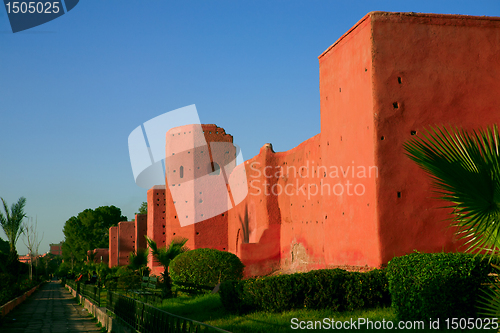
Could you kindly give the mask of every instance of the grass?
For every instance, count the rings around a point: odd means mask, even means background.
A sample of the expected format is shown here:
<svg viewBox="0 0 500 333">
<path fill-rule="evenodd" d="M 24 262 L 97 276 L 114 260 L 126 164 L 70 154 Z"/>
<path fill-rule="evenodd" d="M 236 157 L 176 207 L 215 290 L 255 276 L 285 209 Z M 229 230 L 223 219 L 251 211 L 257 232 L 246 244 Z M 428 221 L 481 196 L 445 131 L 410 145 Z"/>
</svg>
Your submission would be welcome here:
<svg viewBox="0 0 500 333">
<path fill-rule="evenodd" d="M 183 296 L 165 300 L 156 306 L 165 311 L 237 333 L 249 333 L 294 332 L 300 330 L 298 326 L 302 320 L 302 328 L 308 328 L 308 332 L 323 332 L 333 328 L 327 326 L 338 321 L 343 322 L 357 322 L 360 317 L 372 322 L 370 328 L 365 324 L 360 327 L 358 323 L 355 327 L 338 329 L 334 331 L 365 332 L 378 330 L 376 325 L 383 325 L 383 320 L 386 326 L 392 324 L 395 330 L 398 324 L 394 310 L 390 307 L 359 310 L 348 312 L 337 312 L 330 310 L 311 310 L 303 309 L 278 313 L 256 312 L 240 316 L 227 312 L 223 307 L 217 294 L 209 294 L 196 297 Z M 405 330 L 406 331 L 424 332 L 429 330 L 419 329 Z M 453 333 L 458 330 L 448 330 Z M 479 332 L 480 330 L 471 331 L 466 332 Z M 293 324 L 296 329 L 291 329 Z M 321 330 L 319 324 L 323 325 Z"/>
</svg>

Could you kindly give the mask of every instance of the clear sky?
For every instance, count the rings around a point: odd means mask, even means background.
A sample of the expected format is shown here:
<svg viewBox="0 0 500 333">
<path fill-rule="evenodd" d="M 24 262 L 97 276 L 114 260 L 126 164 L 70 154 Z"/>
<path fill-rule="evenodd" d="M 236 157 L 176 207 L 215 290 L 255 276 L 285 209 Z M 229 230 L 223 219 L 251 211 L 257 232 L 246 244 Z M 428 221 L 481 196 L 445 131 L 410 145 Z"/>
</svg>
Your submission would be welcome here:
<svg viewBox="0 0 500 333">
<path fill-rule="evenodd" d="M 62 229 L 66 220 L 84 210 L 105 205 L 116 205 L 130 220 L 146 197 L 146 190 L 135 185 L 128 152 L 128 134 L 150 118 L 195 103 L 202 123 L 215 123 L 234 136 L 234 142 L 240 146 L 245 160 L 254 157 L 265 143 L 272 143 L 275 151 L 287 151 L 320 132 L 319 75 L 318 56 L 370 11 L 391 11 L 500 16 L 500 0 L 413 1 L 255 0 L 214 1 L 118 0 L 82 0 L 73 10 L 55 20 L 29 30 L 12 34 L 5 7 L 0 6 L 0 194 L 10 205 L 23 195 L 27 198 L 26 214 L 38 220 L 38 231 L 44 234 L 39 253 L 48 252 L 50 244 L 64 240 Z M 27 252 L 20 239 L 16 246 L 20 255 Z M 0 237 L 7 239 L 1 230 Z"/>
</svg>

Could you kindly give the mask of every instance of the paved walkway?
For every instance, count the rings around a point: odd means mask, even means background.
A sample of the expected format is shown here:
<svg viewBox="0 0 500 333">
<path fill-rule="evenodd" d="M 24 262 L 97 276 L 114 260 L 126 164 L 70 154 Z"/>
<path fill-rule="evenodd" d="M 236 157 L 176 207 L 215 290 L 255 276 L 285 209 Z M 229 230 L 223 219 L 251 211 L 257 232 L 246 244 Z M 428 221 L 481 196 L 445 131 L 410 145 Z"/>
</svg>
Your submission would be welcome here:
<svg viewBox="0 0 500 333">
<path fill-rule="evenodd" d="M 4 318 L 2 326 L 0 326 L 0 332 L 46 333 L 79 332 L 100 332 L 100 328 L 98 328 L 92 318 L 88 316 L 88 312 L 74 300 L 72 295 L 57 281 L 48 282 L 32 295 L 23 303 L 17 307 Z"/>
</svg>

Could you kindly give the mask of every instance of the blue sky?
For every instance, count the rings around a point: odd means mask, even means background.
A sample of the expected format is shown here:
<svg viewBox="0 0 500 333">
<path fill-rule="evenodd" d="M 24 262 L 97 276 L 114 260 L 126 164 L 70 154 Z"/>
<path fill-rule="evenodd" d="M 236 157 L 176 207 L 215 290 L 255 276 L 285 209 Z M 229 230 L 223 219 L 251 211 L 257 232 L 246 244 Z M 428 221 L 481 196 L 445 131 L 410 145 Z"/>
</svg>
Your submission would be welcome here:
<svg viewBox="0 0 500 333">
<path fill-rule="evenodd" d="M 38 232 L 45 234 L 39 252 L 49 251 L 49 244 L 64 240 L 62 229 L 66 220 L 84 210 L 105 205 L 116 205 L 130 220 L 146 196 L 146 190 L 135 185 L 128 153 L 128 134 L 145 121 L 172 110 L 195 103 L 202 123 L 214 123 L 224 128 L 241 148 L 245 159 L 255 156 L 264 144 L 271 142 L 276 152 L 290 149 L 320 132 L 319 77 L 318 56 L 367 13 L 374 10 L 500 16 L 500 1 L 346 1 L 304 0 L 300 1 L 254 0 L 242 1 L 82 0 L 73 10 L 57 19 L 29 30 L 12 34 L 4 6 L 0 8 L 0 194 L 10 205 L 21 196 L 27 197 L 26 214 L 38 219 Z M 17 245 L 20 255 L 27 251 L 20 239 Z"/>
</svg>

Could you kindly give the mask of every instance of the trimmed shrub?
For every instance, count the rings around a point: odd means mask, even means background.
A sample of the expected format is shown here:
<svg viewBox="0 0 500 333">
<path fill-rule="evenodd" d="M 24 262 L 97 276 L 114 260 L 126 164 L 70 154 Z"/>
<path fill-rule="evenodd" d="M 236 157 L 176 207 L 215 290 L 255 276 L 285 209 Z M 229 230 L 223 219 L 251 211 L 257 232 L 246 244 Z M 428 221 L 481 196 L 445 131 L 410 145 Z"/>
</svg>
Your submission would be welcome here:
<svg viewBox="0 0 500 333">
<path fill-rule="evenodd" d="M 305 308 L 314 309 L 332 309 L 338 311 L 351 310 L 369 307 L 390 305 L 390 298 L 387 279 L 383 270 L 375 270 L 368 273 L 353 273 L 338 269 L 326 269 L 308 272 L 244 280 L 239 282 L 233 281 L 224 282 L 221 286 L 220 295 L 222 304 L 227 310 L 241 313 L 256 310 L 276 312 Z"/>
<path fill-rule="evenodd" d="M 236 281 L 232 280 L 221 283 L 219 293 L 221 302 L 225 309 L 231 312 L 241 314 L 253 311 L 258 308 L 256 304 L 255 305 L 254 298 L 247 292 L 245 292 L 245 289 L 248 289 L 248 286 L 252 285 L 255 279 L 249 279 L 244 281 Z"/>
<path fill-rule="evenodd" d="M 339 269 L 328 270 L 318 270 L 305 273 L 307 280 L 307 284 L 302 292 L 305 295 L 302 307 L 306 307 L 310 309 L 322 309 L 326 308 L 334 310 L 342 310 L 346 307 L 345 294 L 346 284 L 349 272 Z"/>
<path fill-rule="evenodd" d="M 244 266 L 237 256 L 231 253 L 213 249 L 203 248 L 185 252 L 179 255 L 172 260 L 169 266 L 169 272 L 173 283 L 178 286 L 196 289 L 203 289 L 210 290 L 214 288 L 218 283 L 229 280 L 238 280 L 242 279 Z"/>
<path fill-rule="evenodd" d="M 387 274 L 392 301 L 392 306 L 395 310 L 398 320 L 421 320 L 453 318 L 473 318 L 477 316 L 476 307 L 480 288 L 482 283 L 489 282 L 488 274 L 492 271 L 491 265 L 485 260 L 481 260 L 481 257 L 463 253 L 415 253 L 395 258 L 388 263 Z"/>
<path fill-rule="evenodd" d="M 269 311 L 274 312 L 283 311 L 300 308 L 304 308 L 305 291 L 307 283 L 306 278 L 306 274 L 302 273 L 297 273 L 288 275 L 273 276 L 264 278 L 258 278 L 252 281 L 246 280 L 244 288 L 245 296 L 250 298 L 250 304 L 257 304 L 259 310 Z"/>
</svg>

